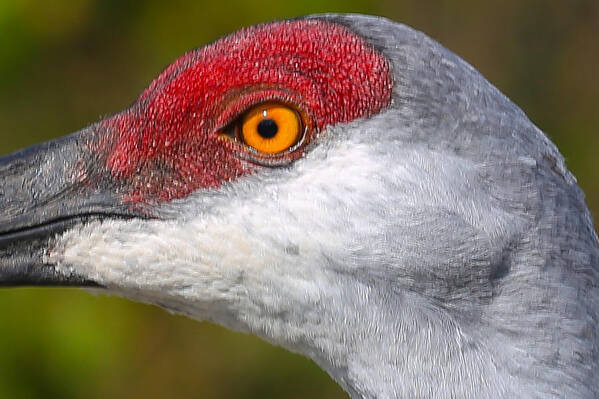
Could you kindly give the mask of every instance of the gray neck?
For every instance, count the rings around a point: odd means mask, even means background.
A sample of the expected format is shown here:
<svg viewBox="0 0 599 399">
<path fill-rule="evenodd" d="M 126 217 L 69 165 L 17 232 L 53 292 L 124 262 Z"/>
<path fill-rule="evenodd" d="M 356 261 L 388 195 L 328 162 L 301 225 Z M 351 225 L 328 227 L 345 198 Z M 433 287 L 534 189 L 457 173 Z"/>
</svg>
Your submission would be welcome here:
<svg viewBox="0 0 599 399">
<path fill-rule="evenodd" d="M 533 292 L 532 300 L 515 303 L 514 298 L 499 294 L 484 305 L 465 307 L 471 311 L 454 310 L 459 306 L 444 306 L 415 292 L 398 292 L 397 288 L 379 286 L 365 282 L 357 285 L 351 277 L 346 280 L 351 294 L 341 297 L 346 307 L 333 303 L 323 304 L 317 327 L 309 326 L 310 333 L 297 338 L 294 343 L 273 341 L 313 358 L 324 369 L 354 398 L 528 398 L 545 397 L 592 398 L 598 394 L 596 379 L 599 370 L 597 355 L 596 312 L 585 302 L 576 297 L 582 293 L 563 283 L 563 277 L 561 282 L 545 276 L 544 289 L 522 282 L 506 282 L 502 289 L 509 290 L 511 285 Z M 515 253 L 511 266 L 514 273 L 518 272 L 519 253 Z M 342 309 L 343 313 L 326 313 L 326 309 Z M 309 320 L 309 316 L 298 321 L 297 327 Z M 539 270 L 545 270 L 552 265 L 539 265 Z M 529 269 L 531 265 L 527 259 L 525 267 Z M 595 263 L 598 258 L 596 249 L 594 255 Z M 573 265 L 582 270 L 584 265 Z"/>
<path fill-rule="evenodd" d="M 352 301 L 352 314 L 334 314 L 323 317 L 322 336 L 308 343 L 309 350 L 301 343 L 302 348 L 293 348 L 311 357 L 324 369 L 354 398 L 444 398 L 453 397 L 474 398 L 521 397 L 522 390 L 515 387 L 514 382 L 519 379 L 508 373 L 501 363 L 506 359 L 497 359 L 497 354 L 479 334 L 473 334 L 448 312 L 414 292 L 397 293 L 397 287 L 369 287 L 366 282 L 356 287 L 355 280 L 348 279 L 353 294 L 344 299 Z M 331 304 L 328 309 L 341 309 Z M 525 385 L 526 381 L 518 381 L 518 385 Z"/>
</svg>

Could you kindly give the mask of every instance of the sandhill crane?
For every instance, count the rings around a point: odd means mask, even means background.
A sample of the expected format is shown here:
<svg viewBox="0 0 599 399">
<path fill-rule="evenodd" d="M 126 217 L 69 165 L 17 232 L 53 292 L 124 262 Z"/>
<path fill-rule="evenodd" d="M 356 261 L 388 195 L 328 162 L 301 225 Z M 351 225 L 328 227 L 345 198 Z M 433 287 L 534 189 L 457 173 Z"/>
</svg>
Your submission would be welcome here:
<svg viewBox="0 0 599 399">
<path fill-rule="evenodd" d="M 319 15 L 250 27 L 181 57 L 156 78 L 131 107 L 64 138 L 20 151 L 0 159 L 0 280 L 2 285 L 59 285 L 88 286 L 249 333 L 313 359 L 354 398 L 527 398 L 550 397 L 589 398 L 599 395 L 597 321 L 599 248 L 584 197 L 555 146 L 521 111 L 468 64 L 420 32 L 386 19 L 357 15 Z"/>
</svg>

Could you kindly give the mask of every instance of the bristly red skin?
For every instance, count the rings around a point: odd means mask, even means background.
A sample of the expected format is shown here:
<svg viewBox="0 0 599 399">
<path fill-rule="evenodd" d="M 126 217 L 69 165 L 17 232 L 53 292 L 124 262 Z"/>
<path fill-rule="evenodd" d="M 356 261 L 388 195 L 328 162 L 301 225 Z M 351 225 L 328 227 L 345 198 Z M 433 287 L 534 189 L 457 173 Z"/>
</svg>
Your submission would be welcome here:
<svg viewBox="0 0 599 399">
<path fill-rule="evenodd" d="M 241 150 L 251 157 L 251 150 L 218 136 L 218 131 L 232 122 L 249 107 L 261 102 L 274 100 L 292 104 L 302 112 L 313 132 L 335 124 L 374 114 L 390 103 L 392 84 L 388 61 L 366 42 L 345 27 L 320 20 L 298 20 L 278 22 L 244 29 L 203 48 L 187 53 L 172 64 L 144 91 L 132 107 L 103 121 L 98 127 L 111 133 L 99 150 L 107 152 L 106 167 L 119 186 L 125 187 L 124 200 L 133 203 L 154 203 L 185 197 L 198 188 L 214 188 L 253 171 L 255 167 L 238 155 Z M 294 153 L 280 156 L 294 158 Z"/>
</svg>

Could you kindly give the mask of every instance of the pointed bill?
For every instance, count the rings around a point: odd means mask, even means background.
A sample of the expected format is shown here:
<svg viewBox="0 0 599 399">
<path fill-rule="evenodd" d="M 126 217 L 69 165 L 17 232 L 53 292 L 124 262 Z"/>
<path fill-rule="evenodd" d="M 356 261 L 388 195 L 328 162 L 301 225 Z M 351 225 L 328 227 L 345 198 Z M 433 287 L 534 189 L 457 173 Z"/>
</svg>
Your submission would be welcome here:
<svg viewBox="0 0 599 399">
<path fill-rule="evenodd" d="M 88 286 L 96 284 L 73 272 L 60 271 L 51 264 L 45 263 L 44 256 L 57 235 L 77 225 L 92 220 L 101 220 L 107 218 L 121 218 L 148 217 L 139 211 L 133 210 L 121 200 L 118 188 L 98 165 L 100 156 L 89 149 L 88 145 L 95 134 L 92 127 L 60 139 L 28 148 L 7 156 L 0 158 L 0 286 L 41 285 L 72 286 Z"/>
</svg>

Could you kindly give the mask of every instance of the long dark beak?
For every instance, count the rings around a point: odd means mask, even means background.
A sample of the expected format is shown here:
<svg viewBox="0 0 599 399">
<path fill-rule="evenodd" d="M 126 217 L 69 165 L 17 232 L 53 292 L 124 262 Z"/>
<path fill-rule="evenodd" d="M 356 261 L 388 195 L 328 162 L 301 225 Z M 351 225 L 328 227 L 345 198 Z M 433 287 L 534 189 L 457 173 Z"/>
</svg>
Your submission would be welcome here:
<svg viewBox="0 0 599 399">
<path fill-rule="evenodd" d="M 89 148 L 95 134 L 91 127 L 75 134 L 50 142 L 28 148 L 0 159 L 0 286 L 39 285 L 68 286 L 94 286 L 94 282 L 76 272 L 64 272 L 44 262 L 44 257 L 55 236 L 79 224 L 85 223 L 92 219 L 145 217 L 140 213 L 123 204 L 116 188 L 102 172 L 100 156 Z"/>
</svg>

